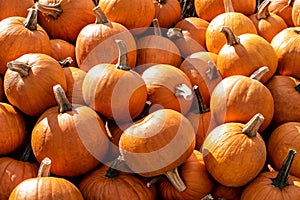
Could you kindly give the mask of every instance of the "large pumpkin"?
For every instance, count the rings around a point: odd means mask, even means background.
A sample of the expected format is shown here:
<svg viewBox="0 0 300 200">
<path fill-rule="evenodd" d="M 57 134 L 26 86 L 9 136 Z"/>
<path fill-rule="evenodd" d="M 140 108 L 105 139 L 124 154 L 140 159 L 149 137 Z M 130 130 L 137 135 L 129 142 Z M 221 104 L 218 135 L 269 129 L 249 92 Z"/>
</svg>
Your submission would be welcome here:
<svg viewBox="0 0 300 200">
<path fill-rule="evenodd" d="M 147 90 L 145 82 L 139 74 L 134 71 L 132 71 L 127 61 L 127 50 L 125 42 L 118 39 L 117 43 L 120 49 L 118 63 L 116 64 L 98 64 L 88 71 L 83 82 L 83 97 L 87 105 L 88 105 L 105 117 L 111 119 L 118 121 L 130 121 L 138 116 L 143 109 L 146 102 L 147 94 Z"/>
<path fill-rule="evenodd" d="M 132 69 L 136 63 L 136 44 L 135 40 L 133 36 L 126 27 L 119 23 L 115 22 L 109 21 L 99 6 L 98 6 L 93 9 L 93 11 L 96 17 L 96 22 L 88 25 L 83 28 L 80 32 L 77 38 L 75 47 L 76 53 L 76 58 L 79 68 L 87 72 L 90 69 L 96 65 L 99 64 L 109 63 L 116 64 L 118 60 L 119 50 L 117 45 L 115 42 L 116 39 L 123 40 L 126 44 L 127 48 L 128 60 L 128 64 Z"/>
<path fill-rule="evenodd" d="M 20 112 L 16 108 L 9 104 L 8 103 L 0 102 L 0 151 L 0 155 L 5 155 L 10 153 L 17 149 L 24 142 L 26 135 L 27 128 L 23 117 Z"/>
<path fill-rule="evenodd" d="M 30 116 L 38 116 L 44 112 L 48 108 L 52 106 L 56 105 L 55 97 L 53 93 L 52 87 L 57 84 L 59 84 L 65 89 L 67 88 L 65 75 L 63 70 L 59 63 L 53 58 L 45 54 L 35 53 L 31 53 L 29 54 L 25 54 L 15 60 L 8 63 L 7 65 L 8 69 L 5 74 L 4 79 L 4 90 L 7 98 L 10 103 L 20 109 L 24 113 Z"/>
<path fill-rule="evenodd" d="M 37 22 L 37 10 L 30 7 L 27 18 L 14 16 L 4 19 L 0 22 L 0 44 L 1 48 L 0 61 L 0 74 L 4 75 L 7 69 L 6 64 L 11 61 L 27 53 L 42 53 L 50 55 L 51 53 L 51 49 L 49 37 L 47 33 Z"/>
<path fill-rule="evenodd" d="M 264 119 L 261 114 L 257 114 L 250 120 L 246 124 L 233 122 L 227 123 L 220 125 L 210 132 L 210 133 L 206 138 L 203 144 L 203 151 L 204 161 L 208 171 L 213 177 L 216 180 L 224 186 L 235 187 L 241 187 L 252 181 L 260 172 L 262 170 L 265 163 L 267 154 L 266 149 L 265 142 L 257 131 Z"/>
<path fill-rule="evenodd" d="M 225 35 L 227 39 L 227 43 L 221 49 L 218 55 L 217 66 L 219 70 L 222 77 L 225 78 L 232 75 L 242 75 L 249 76 L 256 70 L 263 66 L 267 66 L 269 68 L 269 72 L 262 77 L 261 82 L 265 83 L 268 80 L 274 75 L 277 69 L 278 59 L 275 51 L 271 44 L 261 37 L 256 34 L 244 34 L 236 36 L 230 28 L 223 26 L 220 31 Z"/>
<path fill-rule="evenodd" d="M 89 107 L 78 104 L 71 104 L 69 103 L 61 86 L 57 85 L 53 87 L 57 100 L 58 106 L 51 107 L 40 116 L 33 128 L 31 137 L 31 141 L 33 152 L 37 160 L 41 162 L 47 155 L 52 161 L 51 173 L 61 176 L 69 176 L 67 177 L 78 176 L 84 174 L 96 167 L 105 157 L 108 150 L 108 142 L 109 142 L 103 121 L 96 112 Z"/>
<path fill-rule="evenodd" d="M 95 21 L 95 17 L 92 12 L 93 7 L 94 9 L 94 4 L 92 1 L 78 0 L 38 0 L 34 6 L 39 10 L 38 19 L 41 26 L 45 29 L 52 39 L 61 39 L 65 40 L 69 42 L 75 42 L 78 35 L 81 29 L 85 26 Z"/>
<path fill-rule="evenodd" d="M 177 167 L 183 163 L 189 158 L 193 151 L 195 146 L 195 133 L 193 127 L 187 118 L 179 112 L 169 109 L 161 109 L 151 113 L 126 129 L 120 138 L 119 147 L 121 155 L 130 169 L 134 172 L 146 177 L 150 177 L 165 174 L 178 190 L 182 191 L 186 189 L 185 185 L 182 181 L 178 173 Z"/>
</svg>

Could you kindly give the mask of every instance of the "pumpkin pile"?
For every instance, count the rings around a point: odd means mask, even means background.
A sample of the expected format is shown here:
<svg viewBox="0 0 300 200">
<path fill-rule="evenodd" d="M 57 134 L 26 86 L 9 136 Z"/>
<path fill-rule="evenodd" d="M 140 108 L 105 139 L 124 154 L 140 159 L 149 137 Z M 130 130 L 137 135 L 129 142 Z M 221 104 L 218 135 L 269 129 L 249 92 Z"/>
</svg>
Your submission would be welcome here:
<svg viewBox="0 0 300 200">
<path fill-rule="evenodd" d="M 269 199 L 300 199 L 300 146 L 300 88 L 300 6 L 300 0 L 249 0 L 245 1 L 231 0 L 37 0 L 0 0 L 0 109 L 0 200 L 43 199 L 98 199 L 117 200 L 138 199 L 147 200 L 166 199 L 202 200 L 225 199 L 230 200 Z"/>
</svg>

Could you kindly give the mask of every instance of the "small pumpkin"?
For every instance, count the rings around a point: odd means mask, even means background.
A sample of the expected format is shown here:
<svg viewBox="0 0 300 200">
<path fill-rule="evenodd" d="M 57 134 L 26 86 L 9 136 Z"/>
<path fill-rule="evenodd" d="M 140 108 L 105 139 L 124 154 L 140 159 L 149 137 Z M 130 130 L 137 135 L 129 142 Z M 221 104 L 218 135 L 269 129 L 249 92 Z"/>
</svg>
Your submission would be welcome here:
<svg viewBox="0 0 300 200">
<path fill-rule="evenodd" d="M 105 117 L 111 120 L 128 122 L 137 117 L 142 111 L 147 99 L 147 90 L 145 82 L 139 74 L 132 70 L 128 64 L 127 48 L 124 40 L 116 40 L 119 48 L 119 56 L 117 64 L 100 64 L 96 65 L 89 70 L 86 75 L 83 82 L 82 87 L 84 102 Z"/>
<path fill-rule="evenodd" d="M 21 114 L 19 110 L 18 110 L 10 104 L 4 102 L 0 102 L 0 136 L 1 134 L 0 141 L 0 155 L 6 155 L 14 151 L 20 146 L 22 145 L 25 140 L 27 128 L 25 122 L 23 115 Z"/>
<path fill-rule="evenodd" d="M 78 188 L 72 183 L 65 178 L 55 177 L 50 176 L 51 160 L 47 157 L 41 162 L 37 177 L 27 179 L 23 181 L 18 185 L 14 189 L 10 195 L 8 200 L 28 199 L 33 200 L 37 200 L 41 199 L 46 200 L 65 199 L 80 200 L 84 200 Z"/>
<path fill-rule="evenodd" d="M 292 20 L 292 13 L 293 5 L 295 0 L 272 0 L 270 5 L 269 6 L 269 11 L 272 13 L 276 14 L 284 19 L 284 20 L 288 26 L 289 27 L 293 27 L 294 25 L 294 24 Z"/>
<path fill-rule="evenodd" d="M 93 7 L 94 9 L 94 4 L 92 1 L 76 0 L 39 0 L 35 2 L 35 7 L 39 10 L 38 19 L 39 23 L 47 32 L 52 39 L 62 39 L 72 43 L 75 42 L 78 35 L 81 29 L 85 26 L 95 21 L 95 17 L 92 12 Z"/>
<path fill-rule="evenodd" d="M 73 44 L 61 39 L 52 39 L 50 40 L 51 48 L 51 54 L 50 56 L 60 62 L 64 60 L 65 58 L 70 57 L 72 60 L 71 66 L 76 67 L 77 67 L 76 59 L 75 54 L 75 45 L 73 45 Z"/>
<path fill-rule="evenodd" d="M 243 191 L 241 198 L 241 200 L 252 200 L 257 199 L 266 200 L 271 198 L 275 200 L 279 200 L 298 199 L 300 195 L 300 179 L 293 176 L 289 174 L 293 161 L 296 151 L 292 149 L 290 149 L 279 171 L 270 172 L 266 172 L 262 173 L 249 184 Z"/>
<path fill-rule="evenodd" d="M 34 5 L 34 1 L 32 0 L 26 0 L 19 2 L 21 1 L 15 0 L 11 1 L 1 0 L 0 3 L 0 7 L 2 8 L 0 16 L 0 21 L 6 18 L 14 16 L 26 17 L 28 12 L 27 9 L 28 9 Z"/>
<path fill-rule="evenodd" d="M 194 150 L 190 157 L 181 165 L 178 167 L 178 171 L 183 181 L 186 185 L 186 190 L 180 192 L 174 188 L 172 184 L 168 180 L 163 177 L 160 178 L 158 182 L 158 187 L 159 195 L 161 199 L 182 199 L 189 200 L 200 199 L 204 197 L 209 194 L 212 190 L 213 185 L 213 181 L 211 177 L 207 171 L 203 160 L 203 156 L 198 150 Z"/>
<path fill-rule="evenodd" d="M 208 171 L 216 181 L 225 186 L 232 187 L 241 187 L 251 182 L 260 172 L 263 168 L 265 163 L 267 154 L 265 142 L 258 132 L 257 132 L 263 121 L 264 117 L 259 113 L 252 117 L 246 124 L 233 122 L 223 124 L 218 126 L 209 133 L 203 144 L 203 151 L 204 161 Z"/>
<path fill-rule="evenodd" d="M 96 167 L 105 157 L 108 149 L 109 142 L 103 121 L 95 111 L 90 108 L 90 107 L 78 104 L 70 104 L 65 95 L 65 93 L 60 85 L 55 85 L 53 88 L 58 106 L 54 106 L 46 110 L 38 119 L 32 130 L 31 141 L 33 152 L 38 162 L 41 162 L 47 155 L 52 161 L 51 172 L 56 175 L 70 177 L 79 176 L 84 174 Z"/>
<path fill-rule="evenodd" d="M 47 33 L 37 22 L 37 10 L 34 8 L 30 8 L 28 12 L 27 18 L 15 16 L 4 19 L 0 22 L 0 44 L 1 48 L 0 61 L 0 74 L 4 75 L 7 69 L 6 64 L 11 61 L 16 59 L 21 56 L 27 53 L 43 53 L 49 55 L 51 54 L 51 48 L 50 41 L 49 37 Z"/>
<path fill-rule="evenodd" d="M 165 28 L 169 28 L 172 26 L 173 26 L 180 20 L 181 16 L 181 8 L 180 4 L 178 0 L 153 0 L 153 1 L 155 8 L 155 14 L 154 18 L 156 18 L 158 19 L 160 23 L 160 27 Z"/>
<path fill-rule="evenodd" d="M 44 112 L 48 108 L 56 105 L 56 101 L 53 92 L 52 87 L 57 84 L 61 84 L 61 85 L 65 90 L 67 88 L 65 75 L 63 70 L 58 61 L 51 57 L 45 54 L 37 53 L 28 53 L 30 54 L 25 54 L 15 60 L 7 63 L 8 70 L 6 72 L 4 78 L 4 90 L 7 98 L 10 103 L 15 106 L 27 115 L 32 116 L 38 116 Z"/>
</svg>

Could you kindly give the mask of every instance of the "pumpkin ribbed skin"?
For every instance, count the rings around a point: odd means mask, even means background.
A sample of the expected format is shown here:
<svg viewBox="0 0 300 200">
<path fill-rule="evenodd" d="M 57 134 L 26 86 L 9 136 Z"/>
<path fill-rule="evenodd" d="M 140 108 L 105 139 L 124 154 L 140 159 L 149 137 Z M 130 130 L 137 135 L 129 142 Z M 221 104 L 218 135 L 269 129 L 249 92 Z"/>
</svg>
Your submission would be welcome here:
<svg viewBox="0 0 300 200">
<path fill-rule="evenodd" d="M 155 17 L 153 17 L 158 19 L 160 23 L 160 27 L 165 28 L 169 28 L 172 26 L 173 26 L 180 20 L 181 16 L 181 8 L 180 4 L 178 0 L 154 0 L 155 10 Z"/>
<path fill-rule="evenodd" d="M 286 23 L 288 26 L 289 27 L 293 27 L 294 25 L 293 21 L 292 20 L 292 12 L 293 4 L 295 0 L 272 0 L 270 5 L 269 6 L 269 10 L 270 12 L 275 14 L 283 18 Z"/>
<path fill-rule="evenodd" d="M 51 48 L 51 56 L 57 60 L 58 61 L 60 61 L 67 58 L 67 57 L 71 57 L 72 59 L 71 66 L 76 67 L 77 67 L 75 52 L 75 47 L 73 44 L 61 39 L 52 39 L 50 40 Z"/>
<path fill-rule="evenodd" d="M 1 10 L 0 17 L 0 21 L 6 18 L 14 16 L 26 17 L 28 12 L 27 9 L 33 6 L 34 5 L 34 1 L 32 0 L 27 0 L 21 1 L 15 0 L 9 1 L 5 0 L 1 0 L 0 3 Z"/>
<path fill-rule="evenodd" d="M 295 27 L 296 27 L 300 26 L 300 16 L 299 12 L 300 6 L 300 2 L 299 0 L 295 0 L 292 8 L 292 20 Z"/>
</svg>

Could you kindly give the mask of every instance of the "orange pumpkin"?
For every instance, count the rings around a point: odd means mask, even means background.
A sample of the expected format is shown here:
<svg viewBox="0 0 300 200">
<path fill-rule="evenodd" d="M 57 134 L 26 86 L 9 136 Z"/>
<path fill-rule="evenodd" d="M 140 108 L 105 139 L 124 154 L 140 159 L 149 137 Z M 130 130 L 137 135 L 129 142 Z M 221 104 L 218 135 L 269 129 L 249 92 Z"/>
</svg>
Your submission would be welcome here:
<svg viewBox="0 0 300 200">
<path fill-rule="evenodd" d="M 2 9 L 0 15 L 0 21 L 6 18 L 14 16 L 26 17 L 28 12 L 27 9 L 34 6 L 34 1 L 32 0 L 26 0 L 22 1 L 14 0 L 13 1 L 1 0 L 0 2 L 0 6 Z"/>
<path fill-rule="evenodd" d="M 244 187 L 230 187 L 222 185 L 219 183 L 215 183 L 212 193 L 213 198 L 218 199 L 235 200 L 240 200 L 242 193 Z"/>
<path fill-rule="evenodd" d="M 133 36 L 126 27 L 119 23 L 109 21 L 99 6 L 98 6 L 93 9 L 93 11 L 96 17 L 96 22 L 88 25 L 83 28 L 80 32 L 77 38 L 75 50 L 76 50 L 76 57 L 79 68 L 87 72 L 91 68 L 98 64 L 103 64 L 107 63 L 116 64 L 118 60 L 119 49 L 115 41 L 116 39 L 122 40 L 126 43 L 127 49 L 128 60 L 128 64 L 131 68 L 135 67 L 137 54 L 136 49 L 136 44 L 135 40 Z"/>
<path fill-rule="evenodd" d="M 295 27 L 296 27 L 300 26 L 300 15 L 299 11 L 300 7 L 300 2 L 299 0 L 295 0 L 292 8 L 292 20 Z"/>
<path fill-rule="evenodd" d="M 68 57 L 70 57 L 72 60 L 71 66 L 76 67 L 77 67 L 76 59 L 75 54 L 75 47 L 73 44 L 61 39 L 51 39 L 50 42 L 51 46 L 51 50 L 52 50 L 50 55 L 55 59 L 58 61 L 61 61 Z"/>
<path fill-rule="evenodd" d="M 62 39 L 72 43 L 75 42 L 78 35 L 81 29 L 85 26 L 95 21 L 95 17 L 92 12 L 93 7 L 94 9 L 94 4 L 92 1 L 76 0 L 39 0 L 35 3 L 35 7 L 39 10 L 38 19 L 40 24 L 47 32 L 52 39 Z"/>
<path fill-rule="evenodd" d="M 2 53 L 0 55 L 0 74 L 4 75 L 7 69 L 6 66 L 7 62 L 14 60 L 23 55 L 27 53 L 42 53 L 50 55 L 51 53 L 51 49 L 49 37 L 47 33 L 37 22 L 37 10 L 30 7 L 27 18 L 19 17 L 11 17 L 4 19 L 0 22 L 0 44 Z"/>
<path fill-rule="evenodd" d="M 3 102 L 5 98 L 5 96 L 3 84 L 3 78 L 4 77 L 0 76 L 0 102 Z"/>
<path fill-rule="evenodd" d="M 257 132 L 264 119 L 262 115 L 258 113 L 250 120 L 246 124 L 233 122 L 220 125 L 210 132 L 210 133 L 206 138 L 203 144 L 203 151 L 204 161 L 208 171 L 213 177 L 216 180 L 222 185 L 230 187 L 241 187 L 251 182 L 260 172 L 263 168 L 266 160 L 267 153 L 265 143 L 259 133 Z"/>
<path fill-rule="evenodd" d="M 64 89 L 67 88 L 65 75 L 63 70 L 59 63 L 53 58 L 45 54 L 35 53 L 31 53 L 29 54 L 25 54 L 15 60 L 8 63 L 8 69 L 4 77 L 4 90 L 7 98 L 10 103 L 20 109 L 24 113 L 30 116 L 38 116 L 44 112 L 48 108 L 56 105 L 55 97 L 53 93 L 52 87 L 57 84 L 61 84 Z"/>
<path fill-rule="evenodd" d="M 272 13 L 276 14 L 284 19 L 284 20 L 288 26 L 289 27 L 293 27 L 294 25 L 294 24 L 292 20 L 292 13 L 293 5 L 295 0 L 272 0 L 270 5 L 269 6 L 269 11 Z"/>
<path fill-rule="evenodd" d="M 38 119 L 32 130 L 31 141 L 33 152 L 38 162 L 41 162 L 47 155 L 52 161 L 51 173 L 58 175 L 70 177 L 82 175 L 93 169 L 105 158 L 108 148 L 109 142 L 103 121 L 96 112 L 89 107 L 78 104 L 70 104 L 65 95 L 64 91 L 60 85 L 55 85 L 53 88 L 56 98 L 58 106 L 54 106 L 46 110 Z"/>
<path fill-rule="evenodd" d="M 172 26 L 173 26 L 180 20 L 181 16 L 181 8 L 180 4 L 178 0 L 153 0 L 153 1 L 155 8 L 155 14 L 154 18 L 156 18 L 158 19 L 160 23 L 160 27 L 165 28 L 169 28 Z"/>
</svg>

